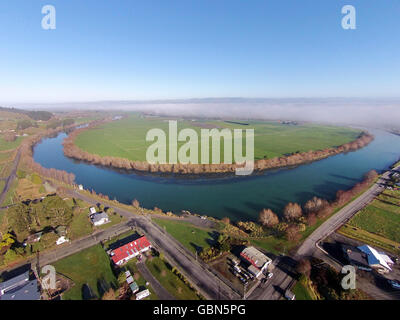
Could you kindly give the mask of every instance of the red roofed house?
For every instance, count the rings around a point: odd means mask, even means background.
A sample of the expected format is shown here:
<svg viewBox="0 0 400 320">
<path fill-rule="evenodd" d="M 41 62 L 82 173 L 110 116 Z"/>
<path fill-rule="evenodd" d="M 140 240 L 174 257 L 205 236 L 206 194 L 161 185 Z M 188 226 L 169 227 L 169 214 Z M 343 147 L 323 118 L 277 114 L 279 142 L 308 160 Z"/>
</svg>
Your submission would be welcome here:
<svg viewBox="0 0 400 320">
<path fill-rule="evenodd" d="M 151 245 L 145 236 L 143 236 L 122 246 L 111 251 L 110 255 L 113 261 L 117 265 L 121 265 L 140 254 L 150 249 Z"/>
</svg>

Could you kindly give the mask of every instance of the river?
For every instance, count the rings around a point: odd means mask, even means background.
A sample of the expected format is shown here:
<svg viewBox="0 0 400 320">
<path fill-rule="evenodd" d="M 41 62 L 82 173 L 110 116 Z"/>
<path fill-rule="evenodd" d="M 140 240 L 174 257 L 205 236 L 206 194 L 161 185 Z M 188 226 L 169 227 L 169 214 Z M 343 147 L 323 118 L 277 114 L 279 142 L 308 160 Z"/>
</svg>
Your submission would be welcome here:
<svg viewBox="0 0 400 320">
<path fill-rule="evenodd" d="M 212 177 L 206 176 L 197 177 L 167 176 L 153 175 L 134 172 L 125 172 L 97 166 L 73 160 L 64 156 L 62 142 L 67 135 L 61 132 L 56 138 L 47 138 L 34 147 L 34 159 L 44 167 L 64 170 L 76 174 L 76 184 L 82 184 L 85 189 L 96 191 L 124 203 L 129 203 L 136 198 L 143 207 L 150 208 L 157 206 L 165 211 L 169 210 L 178 213 L 182 210 L 188 210 L 194 213 L 204 214 L 220 218 L 227 216 L 234 220 L 257 220 L 258 212 L 263 208 L 270 208 L 279 213 L 289 201 L 303 203 L 314 196 L 321 197 L 327 199 L 333 199 L 337 190 L 342 189 L 347 189 L 362 180 L 363 175 L 371 169 L 381 171 L 386 169 L 400 157 L 400 137 L 380 130 L 368 130 L 375 135 L 375 140 L 367 146 L 357 151 L 338 155 L 319 161 L 292 168 L 286 168 L 269 171 L 245 177 L 233 176 Z"/>
</svg>

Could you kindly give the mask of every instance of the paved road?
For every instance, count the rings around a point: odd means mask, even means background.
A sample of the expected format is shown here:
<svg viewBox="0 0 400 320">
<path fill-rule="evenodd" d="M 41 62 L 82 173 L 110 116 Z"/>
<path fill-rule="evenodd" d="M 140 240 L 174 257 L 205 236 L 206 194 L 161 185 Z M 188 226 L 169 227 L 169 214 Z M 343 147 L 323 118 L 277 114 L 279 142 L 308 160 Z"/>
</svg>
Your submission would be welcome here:
<svg viewBox="0 0 400 320">
<path fill-rule="evenodd" d="M 150 272 L 144 262 L 142 261 L 143 262 L 138 262 L 137 265 L 139 271 L 145 279 L 147 281 L 148 281 L 160 300 L 176 300 L 176 298 L 169 293 Z"/>
<path fill-rule="evenodd" d="M 95 233 L 89 236 L 62 245 L 57 247 L 52 250 L 39 254 L 39 266 L 41 267 L 45 265 L 50 264 L 58 260 L 83 250 L 99 243 L 103 241 L 133 229 L 135 225 L 133 220 L 129 220 L 129 221 L 116 225 L 104 230 Z M 18 264 L 10 266 L 7 270 L 15 269 L 23 265 L 30 264 L 37 265 L 37 258 L 35 257 Z"/>
<path fill-rule="evenodd" d="M 5 187 L 4 188 L 0 195 L 0 204 L 4 202 L 6 196 L 13 182 L 16 177 L 16 173 L 17 169 L 20 159 L 21 155 L 21 151 L 19 149 L 14 160 L 13 167 L 10 174 L 6 179 Z"/>
<path fill-rule="evenodd" d="M 375 184 L 360 196 L 331 217 L 312 233 L 302 244 L 297 251 L 296 257 L 309 256 L 314 252 L 317 243 L 328 236 L 353 217 L 356 213 L 362 209 L 384 190 L 385 180 L 389 178 L 390 171 L 386 171 Z M 399 166 L 394 169 L 400 168 Z"/>
<path fill-rule="evenodd" d="M 282 261 L 282 257 L 278 257 L 274 262 L 276 266 L 272 271 L 274 276 L 265 283 L 262 283 L 252 292 L 248 298 L 250 300 L 280 300 L 284 292 L 291 284 L 293 280 L 289 275 L 288 277 L 288 272 L 285 267 L 285 263 Z"/>
<path fill-rule="evenodd" d="M 299 259 L 306 256 L 311 256 L 315 253 L 317 249 L 316 245 L 322 240 L 338 229 L 342 225 L 346 222 L 384 190 L 385 180 L 389 178 L 391 171 L 386 171 L 374 185 L 355 200 L 343 208 L 326 221 L 309 236 L 300 246 L 294 256 L 295 259 Z M 285 267 L 281 268 L 278 264 L 274 271 L 274 277 L 267 284 L 263 285 L 256 289 L 249 298 L 253 300 L 271 300 L 280 299 L 283 293 L 290 285 L 293 281 L 293 279 L 287 271 Z M 400 166 L 398 166 L 392 170 L 398 170 Z"/>
<path fill-rule="evenodd" d="M 168 260 L 178 268 L 182 273 L 205 298 L 212 300 L 231 300 L 240 299 L 240 295 L 233 291 L 229 286 L 224 283 L 215 275 L 211 271 L 207 265 L 199 261 L 196 261 L 191 253 L 176 240 L 167 233 L 166 233 L 146 216 L 136 215 L 129 211 L 105 203 L 104 205 L 111 207 L 118 213 L 128 218 L 133 225 L 141 228 L 149 239 L 153 246 L 160 249 Z M 98 201 L 74 191 L 69 191 L 70 196 L 81 199 L 89 203 L 96 204 Z"/>
</svg>

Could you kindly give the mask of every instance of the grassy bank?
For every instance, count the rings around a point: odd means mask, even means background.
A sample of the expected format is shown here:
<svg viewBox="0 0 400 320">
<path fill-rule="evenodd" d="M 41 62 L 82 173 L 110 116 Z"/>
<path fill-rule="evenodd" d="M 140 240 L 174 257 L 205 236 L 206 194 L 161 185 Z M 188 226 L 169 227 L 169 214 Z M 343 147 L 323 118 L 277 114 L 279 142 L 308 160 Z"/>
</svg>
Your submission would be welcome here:
<svg viewBox="0 0 400 320">
<path fill-rule="evenodd" d="M 255 160 L 266 158 L 278 157 L 297 152 L 304 152 L 312 150 L 319 150 L 344 144 L 356 139 L 361 132 L 357 129 L 309 124 L 295 125 L 287 125 L 276 122 L 246 121 L 246 125 L 229 123 L 222 121 L 208 121 L 204 120 L 192 121 L 179 120 L 177 129 L 189 128 L 195 130 L 200 138 L 200 130 L 212 128 L 243 129 L 255 129 L 255 143 L 254 148 Z M 135 114 L 121 120 L 104 124 L 96 128 L 82 132 L 75 140 L 75 144 L 81 149 L 90 153 L 102 156 L 110 156 L 128 159 L 134 161 L 146 161 L 146 150 L 153 142 L 146 142 L 146 135 L 149 130 L 155 128 L 161 129 L 168 134 L 168 119 L 144 117 Z M 178 148 L 185 143 L 178 142 Z M 221 154 L 223 154 L 223 144 L 221 144 Z M 167 140 L 167 156 L 168 152 L 168 138 Z M 100 139 L 103 143 L 97 143 Z M 198 147 L 200 152 L 200 144 Z"/>
</svg>

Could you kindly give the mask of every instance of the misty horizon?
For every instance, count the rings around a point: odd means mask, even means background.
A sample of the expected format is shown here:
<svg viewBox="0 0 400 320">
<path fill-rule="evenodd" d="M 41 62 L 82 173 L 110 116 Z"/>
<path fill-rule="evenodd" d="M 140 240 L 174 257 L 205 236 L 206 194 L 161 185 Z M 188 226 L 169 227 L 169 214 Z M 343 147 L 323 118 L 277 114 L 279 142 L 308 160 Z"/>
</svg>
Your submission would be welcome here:
<svg viewBox="0 0 400 320">
<path fill-rule="evenodd" d="M 400 99 L 388 98 L 303 98 L 230 98 L 223 98 L 162 99 L 152 100 L 127 100 L 60 103 L 22 103 L 10 104 L 1 106 L 28 109 L 53 111 L 78 110 L 82 111 L 87 110 L 134 111 L 148 113 L 160 116 L 214 118 L 219 119 L 223 118 L 263 120 L 291 120 L 307 122 L 316 122 L 336 124 L 399 128 L 398 120 L 400 116 Z"/>
</svg>

